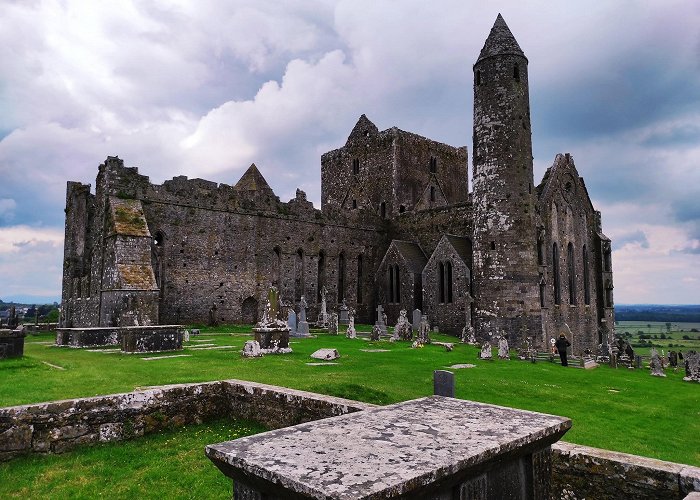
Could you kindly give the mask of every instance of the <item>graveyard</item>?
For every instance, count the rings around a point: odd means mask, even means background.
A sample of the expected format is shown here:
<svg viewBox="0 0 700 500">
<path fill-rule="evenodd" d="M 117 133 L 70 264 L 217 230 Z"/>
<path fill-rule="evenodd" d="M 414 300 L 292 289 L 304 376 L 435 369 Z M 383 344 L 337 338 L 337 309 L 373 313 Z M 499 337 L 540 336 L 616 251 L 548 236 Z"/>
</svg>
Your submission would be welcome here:
<svg viewBox="0 0 700 500">
<path fill-rule="evenodd" d="M 289 354 L 250 358 L 241 357 L 242 346 L 253 337 L 250 326 L 200 328 L 200 336 L 192 336 L 181 351 L 157 353 L 125 354 L 114 348 L 76 349 L 54 347 L 54 333 L 35 334 L 26 339 L 24 357 L 6 360 L 0 365 L 3 381 L 0 391 L 0 407 L 127 392 L 160 385 L 235 379 L 253 381 L 382 405 L 404 401 L 432 394 L 433 370 L 449 370 L 454 372 L 457 398 L 565 416 L 572 419 L 573 426 L 564 439 L 569 442 L 692 465 L 700 465 L 699 426 L 695 409 L 700 407 L 700 393 L 696 384 L 682 381 L 685 372 L 666 369 L 666 378 L 650 377 L 648 369 L 611 368 L 604 364 L 591 371 L 543 361 L 535 363 L 519 360 L 513 349 L 509 360 L 480 360 L 478 347 L 459 343 L 454 337 L 432 333 L 433 341 L 455 343 L 451 352 L 438 344 L 411 349 L 411 343 L 404 341 L 390 342 L 387 336 L 376 342 L 369 341 L 370 325 L 358 325 L 358 338 L 354 339 L 313 331 L 310 338 L 291 338 Z M 319 348 L 335 348 L 341 357 L 331 362 L 318 362 L 309 356 Z"/>
</svg>

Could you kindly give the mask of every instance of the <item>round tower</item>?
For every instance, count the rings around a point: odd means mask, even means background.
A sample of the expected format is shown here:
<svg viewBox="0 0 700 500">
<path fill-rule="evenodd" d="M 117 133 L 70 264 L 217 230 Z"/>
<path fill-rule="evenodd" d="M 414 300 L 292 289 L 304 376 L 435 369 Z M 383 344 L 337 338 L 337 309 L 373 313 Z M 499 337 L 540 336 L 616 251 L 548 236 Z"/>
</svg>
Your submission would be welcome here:
<svg viewBox="0 0 700 500">
<path fill-rule="evenodd" d="M 507 333 L 511 345 L 518 345 L 527 335 L 537 341 L 541 341 L 541 327 L 539 293 L 539 278 L 536 247 L 535 205 L 528 83 L 527 59 L 505 22 L 499 14 L 474 66 L 473 183 L 474 223 L 474 280 L 476 304 L 475 315 L 476 334 L 484 341 Z"/>
</svg>

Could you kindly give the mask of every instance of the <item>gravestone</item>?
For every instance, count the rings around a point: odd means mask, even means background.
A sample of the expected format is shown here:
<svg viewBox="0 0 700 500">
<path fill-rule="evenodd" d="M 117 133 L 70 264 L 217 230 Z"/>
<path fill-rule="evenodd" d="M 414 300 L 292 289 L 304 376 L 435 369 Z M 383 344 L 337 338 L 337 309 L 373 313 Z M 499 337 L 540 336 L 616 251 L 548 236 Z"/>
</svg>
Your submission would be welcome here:
<svg viewBox="0 0 700 500">
<path fill-rule="evenodd" d="M 351 308 L 347 311 L 348 313 L 348 326 L 346 332 L 346 337 L 353 339 L 357 337 L 355 328 L 354 324 L 355 318 L 355 310 Z"/>
<path fill-rule="evenodd" d="M 198 329 L 192 329 L 191 332 L 192 335 L 195 336 L 199 336 L 200 334 L 200 330 Z"/>
<path fill-rule="evenodd" d="M 183 333 L 183 342 L 189 342 L 190 340 L 190 331 L 186 329 L 185 329 Z"/>
<path fill-rule="evenodd" d="M 700 353 L 694 350 L 689 350 L 685 355 L 685 365 L 686 377 L 682 380 L 692 382 L 700 382 Z"/>
<path fill-rule="evenodd" d="M 412 315 L 412 327 L 414 331 L 418 332 L 420 325 L 422 317 L 422 313 L 420 309 L 414 309 Z"/>
<path fill-rule="evenodd" d="M 262 353 L 260 348 L 260 344 L 256 341 L 252 340 L 246 341 L 246 342 L 242 351 L 242 356 L 247 357 L 261 357 Z"/>
<path fill-rule="evenodd" d="M 302 294 L 299 304 L 299 320 L 297 324 L 296 330 L 293 334 L 294 337 L 309 337 L 309 325 L 306 319 L 306 309 L 308 305 L 306 301 L 304 296 Z"/>
<path fill-rule="evenodd" d="M 331 348 L 324 348 L 320 349 L 311 354 L 311 358 L 322 360 L 331 361 L 339 358 L 340 356 L 337 349 Z"/>
<path fill-rule="evenodd" d="M 334 335 L 338 335 L 338 314 L 336 313 L 330 313 L 329 315 L 328 322 L 328 326 L 329 334 Z"/>
<path fill-rule="evenodd" d="M 434 370 L 434 395 L 455 398 L 455 382 L 454 375 L 452 372 L 444 370 Z"/>
<path fill-rule="evenodd" d="M 486 359 L 491 360 L 492 358 L 492 352 L 490 343 L 487 341 L 482 345 L 481 350 L 479 356 L 480 359 Z"/>
<path fill-rule="evenodd" d="M 380 341 L 381 331 L 378 326 L 378 325 L 374 324 L 372 328 L 370 335 L 370 341 Z"/>
<path fill-rule="evenodd" d="M 499 344 L 498 357 L 499 359 L 510 360 L 509 349 L 507 338 L 504 336 L 499 337 Z"/>
<path fill-rule="evenodd" d="M 651 376 L 666 377 L 663 368 L 659 355 L 655 348 L 651 348 L 651 358 L 649 367 L 651 371 Z"/>
<path fill-rule="evenodd" d="M 339 324 L 343 325 L 347 325 L 349 324 L 349 320 L 348 307 L 346 304 L 345 299 L 343 299 L 342 303 L 339 309 Z"/>
<path fill-rule="evenodd" d="M 16 308 L 13 304 L 10 308 L 10 310 L 8 320 L 8 327 L 11 331 L 12 330 L 16 329 L 19 323 L 18 315 L 16 313 Z"/>
<path fill-rule="evenodd" d="M 286 322 L 276 317 L 278 304 L 277 299 L 277 289 L 271 286 L 263 312 L 262 319 L 257 323 L 253 329 L 255 335 L 255 339 L 258 343 L 260 348 L 263 353 L 283 353 L 292 352 L 289 348 L 289 328 Z"/>
<path fill-rule="evenodd" d="M 377 309 L 377 320 L 375 324 L 379 327 L 382 335 L 387 335 L 387 328 L 385 319 L 386 315 L 384 313 L 382 305 L 378 305 L 376 311 Z"/>
<path fill-rule="evenodd" d="M 407 312 L 404 308 L 399 312 L 399 317 L 397 323 L 394 329 L 394 337 L 398 337 L 397 340 L 412 340 L 412 329 L 411 325 L 408 320 L 407 316 Z"/>
<path fill-rule="evenodd" d="M 289 328 L 290 332 L 290 335 L 294 336 L 297 332 L 297 317 L 295 312 L 291 309 L 288 310 L 288 315 L 287 324 Z"/>
<path fill-rule="evenodd" d="M 418 345 L 430 344 L 431 340 L 430 339 L 430 326 L 426 315 L 422 315 L 417 332 L 417 341 Z"/>
<path fill-rule="evenodd" d="M 320 328 L 328 328 L 328 317 L 327 308 L 326 295 L 327 291 L 325 286 L 323 286 L 321 292 L 321 303 L 320 310 L 318 318 L 317 325 Z"/>
<path fill-rule="evenodd" d="M 477 341 L 475 335 L 474 327 L 470 324 L 465 324 L 464 329 L 463 327 L 461 338 L 461 342 L 472 345 L 477 345 Z"/>
<path fill-rule="evenodd" d="M 278 319 L 279 313 L 279 295 L 278 290 L 275 286 L 271 286 L 268 291 L 267 299 L 269 306 L 269 318 L 272 320 Z"/>
</svg>

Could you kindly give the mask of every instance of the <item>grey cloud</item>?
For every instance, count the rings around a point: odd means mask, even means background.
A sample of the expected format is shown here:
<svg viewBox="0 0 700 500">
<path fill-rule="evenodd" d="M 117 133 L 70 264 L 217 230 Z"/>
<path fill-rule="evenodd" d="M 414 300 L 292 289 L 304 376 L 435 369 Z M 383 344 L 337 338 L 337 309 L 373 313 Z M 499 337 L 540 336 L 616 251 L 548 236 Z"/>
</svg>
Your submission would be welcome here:
<svg viewBox="0 0 700 500">
<path fill-rule="evenodd" d="M 641 247 L 646 249 L 649 248 L 649 242 L 645 233 L 641 230 L 637 230 L 632 232 L 624 234 L 618 235 L 613 241 L 613 249 L 618 250 L 629 244 L 639 244 Z"/>
</svg>

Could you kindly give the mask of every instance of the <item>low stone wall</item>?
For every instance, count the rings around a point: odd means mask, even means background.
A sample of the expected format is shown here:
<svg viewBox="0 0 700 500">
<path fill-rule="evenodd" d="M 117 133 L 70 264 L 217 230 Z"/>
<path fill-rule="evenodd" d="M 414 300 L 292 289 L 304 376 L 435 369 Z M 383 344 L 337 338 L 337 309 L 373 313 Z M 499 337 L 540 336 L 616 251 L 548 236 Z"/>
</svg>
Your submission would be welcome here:
<svg viewBox="0 0 700 500">
<path fill-rule="evenodd" d="M 80 445 L 129 439 L 167 428 L 226 418 L 252 419 L 274 429 L 371 408 L 375 405 L 312 393 L 252 382 L 228 380 L 215 382 L 154 387 L 129 393 L 10 407 L 0 409 L 0 462 L 22 455 L 36 453 L 60 453 Z M 700 491 L 700 468 L 566 443 L 558 442 L 552 446 L 552 497 L 570 500 L 587 498 L 624 499 L 682 499 L 691 491 Z"/>
<path fill-rule="evenodd" d="M 611 451 L 572 444 L 560 441 L 552 446 L 552 497 L 570 500 L 583 499 L 683 499 L 689 492 L 700 491 L 700 468 L 696 467 Z"/>
<path fill-rule="evenodd" d="M 56 346 L 65 346 L 78 348 L 87 347 L 96 347 L 114 345 L 120 345 L 123 352 L 155 352 L 177 350 L 182 349 L 183 327 L 179 325 L 153 325 L 151 326 L 110 327 L 57 328 L 56 336 Z"/>
<path fill-rule="evenodd" d="M 80 445 L 128 439 L 168 428 L 225 418 L 254 419 L 274 429 L 364 409 L 372 405 L 311 393 L 251 382 L 229 380 L 206 383 L 174 385 L 150 388 L 129 393 L 0 408 L 0 461 L 5 461 L 21 455 L 35 453 L 60 453 Z"/>
</svg>

